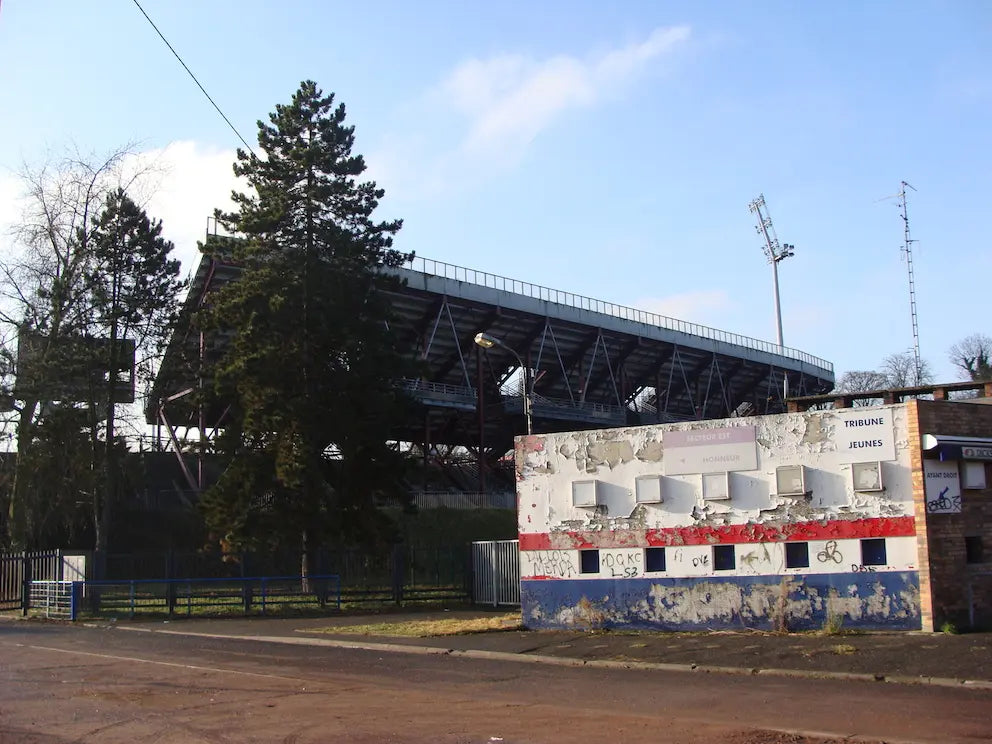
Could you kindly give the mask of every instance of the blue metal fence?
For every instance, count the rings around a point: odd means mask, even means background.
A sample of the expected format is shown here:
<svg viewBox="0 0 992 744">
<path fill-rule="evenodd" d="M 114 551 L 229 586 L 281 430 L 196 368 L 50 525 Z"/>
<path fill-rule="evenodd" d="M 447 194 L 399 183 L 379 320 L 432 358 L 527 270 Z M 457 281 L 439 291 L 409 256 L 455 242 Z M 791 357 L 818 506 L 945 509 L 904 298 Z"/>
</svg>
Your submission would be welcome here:
<svg viewBox="0 0 992 744">
<path fill-rule="evenodd" d="M 130 617 L 140 614 L 196 615 L 230 614 L 265 614 L 270 611 L 303 610 L 332 607 L 339 610 L 341 606 L 341 580 L 337 574 L 324 574 L 304 577 L 294 576 L 223 578 L 121 580 L 89 581 L 82 583 L 81 609 L 84 614 L 98 615 L 125 614 Z"/>
</svg>

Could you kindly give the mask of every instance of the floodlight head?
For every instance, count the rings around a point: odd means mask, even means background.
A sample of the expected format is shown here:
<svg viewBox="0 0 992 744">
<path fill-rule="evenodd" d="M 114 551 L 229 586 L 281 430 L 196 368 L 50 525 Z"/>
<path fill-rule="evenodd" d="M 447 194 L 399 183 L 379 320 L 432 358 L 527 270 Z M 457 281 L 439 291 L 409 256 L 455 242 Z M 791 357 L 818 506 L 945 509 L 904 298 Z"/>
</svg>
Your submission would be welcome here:
<svg viewBox="0 0 992 744">
<path fill-rule="evenodd" d="M 501 346 L 503 345 L 498 339 L 483 332 L 478 332 L 474 338 L 474 342 L 481 347 L 487 349 L 497 346 Z"/>
</svg>

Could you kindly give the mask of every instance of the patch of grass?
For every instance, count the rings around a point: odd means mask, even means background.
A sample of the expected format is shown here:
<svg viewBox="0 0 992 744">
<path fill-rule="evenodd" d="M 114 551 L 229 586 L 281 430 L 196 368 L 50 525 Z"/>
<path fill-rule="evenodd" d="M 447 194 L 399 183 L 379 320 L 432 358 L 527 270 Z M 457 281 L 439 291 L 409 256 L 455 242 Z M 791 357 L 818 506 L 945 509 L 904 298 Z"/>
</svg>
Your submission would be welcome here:
<svg viewBox="0 0 992 744">
<path fill-rule="evenodd" d="M 957 627 L 953 622 L 945 621 L 941 626 L 940 632 L 944 634 L 951 635 L 955 635 L 959 633 Z"/>
<path fill-rule="evenodd" d="M 323 628 L 306 629 L 308 633 L 347 634 L 410 637 L 423 637 L 455 635 L 498 631 L 517 630 L 523 628 L 520 613 L 506 613 L 508 614 L 463 619 L 455 617 L 430 620 L 418 620 L 335 626 Z"/>
<path fill-rule="evenodd" d="M 847 655 L 856 653 L 858 649 L 854 646 L 849 644 L 838 644 L 830 647 L 831 652 L 836 655 Z"/>
</svg>

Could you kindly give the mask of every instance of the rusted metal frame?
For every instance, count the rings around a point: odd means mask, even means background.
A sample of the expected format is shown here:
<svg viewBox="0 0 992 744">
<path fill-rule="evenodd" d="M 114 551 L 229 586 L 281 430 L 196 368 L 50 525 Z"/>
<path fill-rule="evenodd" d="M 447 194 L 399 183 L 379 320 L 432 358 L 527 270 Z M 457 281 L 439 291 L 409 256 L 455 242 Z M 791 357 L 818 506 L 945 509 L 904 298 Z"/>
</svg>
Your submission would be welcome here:
<svg viewBox="0 0 992 744">
<path fill-rule="evenodd" d="M 180 443 L 177 438 L 173 427 L 168 419 L 164 406 L 160 406 L 158 412 L 160 420 L 165 427 L 184 476 L 191 490 L 197 491 L 197 482 L 184 459 Z"/>
<path fill-rule="evenodd" d="M 684 386 L 685 394 L 691 408 L 691 414 L 694 418 L 698 418 L 700 414 L 696 402 L 696 396 L 693 395 L 693 390 L 689 379 L 695 379 L 699 388 L 699 376 L 703 369 L 710 364 L 710 359 L 704 358 L 687 376 L 685 366 L 682 360 L 682 353 L 678 354 L 678 364 Z"/>
<path fill-rule="evenodd" d="M 445 297 L 445 307 L 452 333 L 452 337 L 455 344 L 459 362 L 461 366 L 467 388 L 471 388 L 471 380 L 468 372 L 457 331 L 451 312 L 449 303 Z"/>
<path fill-rule="evenodd" d="M 741 403 L 749 400 L 757 411 L 758 407 L 755 401 L 758 388 L 765 381 L 765 377 L 759 373 L 759 375 L 749 386 L 742 388 L 740 396 Z M 747 365 L 742 361 L 740 367 L 742 368 Z"/>
<path fill-rule="evenodd" d="M 197 450 L 197 492 L 203 492 L 205 477 L 204 464 L 206 453 L 206 420 L 203 396 L 204 384 L 204 378 L 203 374 L 205 350 L 205 335 L 201 328 L 199 335 L 199 349 L 197 385 L 199 394 L 197 400 L 197 408 L 199 443 Z"/>
<path fill-rule="evenodd" d="M 597 332 L 589 331 L 578 344 L 576 352 L 564 362 L 565 376 L 566 380 L 568 380 L 573 369 L 578 365 L 577 380 L 580 384 L 582 380 L 582 361 L 592 345 L 596 342 L 597 336 Z M 579 393 L 579 401 L 583 400 L 583 392 L 580 388 Z M 576 402 L 573 396 L 573 403 Z"/>
<path fill-rule="evenodd" d="M 441 298 L 433 303 L 430 310 L 422 315 L 411 324 L 413 333 L 415 334 L 415 342 L 419 355 L 422 360 L 426 360 L 428 355 L 429 348 L 425 343 L 427 334 L 427 330 L 431 325 L 432 317 L 434 320 L 436 329 L 436 323 L 439 319 L 441 310 L 445 301 L 445 296 L 441 296 Z"/>
<path fill-rule="evenodd" d="M 672 385 L 676 364 L 681 362 L 679 350 L 677 344 L 673 345 L 673 351 L 670 363 L 669 377 L 668 382 L 665 388 L 665 403 L 663 412 L 667 414 L 670 401 Z M 661 412 L 660 401 L 657 401 L 657 406 Z M 660 421 L 660 412 L 659 419 Z"/>
<path fill-rule="evenodd" d="M 444 295 L 438 308 L 438 311 L 435 317 L 430 336 L 423 350 L 423 359 L 427 359 L 442 317 L 444 311 L 447 307 L 448 299 L 446 295 Z"/>
<path fill-rule="evenodd" d="M 437 369 L 431 372 L 431 379 L 434 381 L 442 381 L 457 363 L 457 358 L 453 355 L 449 355 L 447 359 Z M 473 322 L 472 328 L 489 328 L 500 315 L 498 309 L 486 314 L 482 321 L 477 323 Z M 455 337 L 455 343 L 459 345 L 460 354 L 462 349 L 472 349 L 475 345 L 474 341 L 475 331 L 471 331 L 461 340 Z"/>
<path fill-rule="evenodd" d="M 706 412 L 709 402 L 709 394 L 713 376 L 714 368 L 719 368 L 716 351 L 712 353 L 712 358 L 709 363 L 709 372 L 707 376 L 707 381 L 705 390 L 703 394 L 702 402 L 699 415 L 700 420 L 706 418 Z"/>
<path fill-rule="evenodd" d="M 785 405 L 783 394 L 783 385 L 784 381 L 777 380 L 777 369 L 774 365 L 770 364 L 768 378 L 768 392 L 766 400 L 766 409 L 765 413 L 767 414 L 771 402 L 777 400 L 781 403 L 784 411 Z"/>
<path fill-rule="evenodd" d="M 697 399 L 705 400 L 704 396 L 700 395 L 700 391 L 702 387 L 702 372 L 708 367 L 710 367 L 710 375 L 712 375 L 712 359 L 707 355 L 694 367 L 689 375 L 689 379 L 695 381 L 695 397 L 692 401 L 693 407 L 693 416 L 698 419 L 703 419 L 705 411 L 697 405 Z M 686 391 L 689 396 L 693 396 L 693 388 L 689 384 Z"/>
<path fill-rule="evenodd" d="M 208 435 L 208 440 L 216 437 L 223 422 L 231 410 L 232 406 L 230 404 L 223 410 L 216 423 L 210 431 Z"/>
<path fill-rule="evenodd" d="M 729 384 L 732 389 L 733 380 L 743 365 L 743 360 L 737 360 L 730 368 L 730 370 L 725 372 L 723 366 L 721 366 L 719 379 L 723 395 L 723 400 L 725 407 L 725 412 L 727 417 L 732 416 L 734 408 L 728 388 Z"/>
<path fill-rule="evenodd" d="M 602 329 L 598 328 L 596 338 L 592 350 L 593 354 L 588 367 L 588 371 L 580 393 L 580 403 L 585 403 L 589 384 L 598 353 L 599 344 L 602 338 Z"/>
<path fill-rule="evenodd" d="M 626 361 L 634 351 L 640 347 L 641 343 L 641 339 L 637 335 L 630 338 L 617 355 L 615 361 L 612 365 L 608 363 L 607 368 L 609 373 L 609 377 L 612 381 L 618 404 L 623 407 L 628 399 L 621 395 L 620 391 L 617 387 L 614 369 L 621 370 L 621 375 L 623 374 L 622 370 Z M 589 384 L 587 392 L 594 391 L 607 379 L 607 375 L 599 375 Z M 608 360 L 608 348 L 605 343 L 604 338 L 604 350 L 607 350 L 606 356 Z"/>
<path fill-rule="evenodd" d="M 545 333 L 550 332 L 552 342 L 559 364 L 562 374 L 562 379 L 566 390 L 572 403 L 575 404 L 575 398 L 570 381 L 557 339 L 555 335 L 553 326 L 550 322 L 550 318 L 545 318 Z"/>
<path fill-rule="evenodd" d="M 609 357 L 609 350 L 605 340 L 606 339 L 601 337 L 603 348 L 605 361 L 613 389 L 616 402 L 618 407 L 625 407 L 621 397 L 613 367 Z M 623 361 L 617 361 L 618 366 Z"/>
</svg>

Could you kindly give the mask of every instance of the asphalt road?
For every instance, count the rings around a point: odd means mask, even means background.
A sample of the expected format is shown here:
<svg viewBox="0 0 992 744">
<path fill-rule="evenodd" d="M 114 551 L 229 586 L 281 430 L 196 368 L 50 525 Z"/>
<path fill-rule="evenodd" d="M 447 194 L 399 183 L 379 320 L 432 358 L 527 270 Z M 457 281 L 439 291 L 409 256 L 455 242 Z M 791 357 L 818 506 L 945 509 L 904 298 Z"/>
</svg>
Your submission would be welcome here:
<svg viewBox="0 0 992 744">
<path fill-rule="evenodd" d="M 54 744 L 58 742 L 294 742 L 395 742 L 402 744 L 437 742 L 526 744 L 545 742 L 652 742 L 755 744 L 858 739 L 881 742 L 992 742 L 992 692 L 972 689 L 616 669 L 573 668 L 529 663 L 267 643 L 243 639 L 214 639 L 98 628 L 27 623 L 0 623 L 0 744 Z"/>
</svg>

